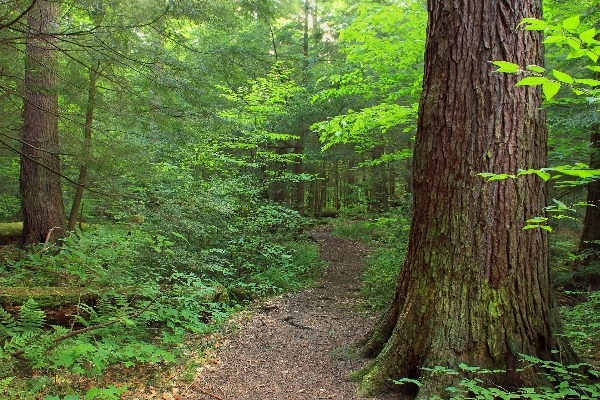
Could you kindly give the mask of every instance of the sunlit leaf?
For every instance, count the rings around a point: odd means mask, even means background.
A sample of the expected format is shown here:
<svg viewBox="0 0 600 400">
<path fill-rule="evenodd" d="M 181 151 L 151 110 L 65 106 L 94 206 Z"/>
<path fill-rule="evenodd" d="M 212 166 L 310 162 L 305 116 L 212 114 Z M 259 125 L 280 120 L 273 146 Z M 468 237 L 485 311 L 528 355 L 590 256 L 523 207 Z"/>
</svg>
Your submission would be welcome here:
<svg viewBox="0 0 600 400">
<path fill-rule="evenodd" d="M 526 220 L 527 223 L 539 223 L 544 222 L 548 220 L 548 218 L 544 217 L 534 217 L 534 218 Z"/>
<path fill-rule="evenodd" d="M 526 30 L 544 30 L 548 27 L 548 23 L 545 21 L 533 18 L 524 18 L 519 24 L 519 26 L 524 25 Z"/>
<path fill-rule="evenodd" d="M 567 43 L 572 49 L 577 50 L 581 49 L 581 43 L 576 39 L 568 37 L 566 41 Z"/>
<path fill-rule="evenodd" d="M 569 75 L 555 69 L 555 70 L 552 71 L 553 75 L 560 81 L 565 83 L 570 84 L 574 83 L 574 79 Z"/>
<path fill-rule="evenodd" d="M 579 39 L 580 37 L 581 41 L 587 44 L 600 44 L 597 40 L 595 40 L 596 33 L 596 29 L 595 28 L 591 28 L 579 34 Z"/>
<path fill-rule="evenodd" d="M 567 38 L 563 35 L 555 35 L 553 36 L 548 36 L 544 41 L 544 43 L 548 44 L 557 43 L 561 43 L 565 41 L 566 39 Z"/>
<path fill-rule="evenodd" d="M 562 25 L 564 29 L 570 30 L 575 29 L 579 26 L 580 22 L 580 17 L 581 16 L 578 15 L 571 17 L 564 20 Z"/>
<path fill-rule="evenodd" d="M 587 49 L 572 49 L 567 56 L 567 59 L 573 59 L 580 58 L 586 55 L 588 51 Z"/>
<path fill-rule="evenodd" d="M 519 71 L 519 65 L 512 63 L 504 61 L 494 61 L 490 63 L 492 63 L 500 68 L 493 72 L 511 73 L 515 73 Z"/>
<path fill-rule="evenodd" d="M 544 95 L 547 100 L 549 100 L 555 96 L 557 94 L 561 87 L 560 83 L 552 81 L 548 81 L 544 83 L 542 87 Z"/>
<path fill-rule="evenodd" d="M 531 76 L 524 78 L 518 82 L 515 86 L 533 86 L 540 85 L 548 81 L 549 80 L 545 77 Z"/>
<path fill-rule="evenodd" d="M 529 65 L 525 68 L 528 70 L 530 70 L 536 72 L 541 73 L 545 72 L 545 68 L 535 65 Z"/>
<path fill-rule="evenodd" d="M 600 80 L 590 79 L 576 79 L 576 82 L 582 84 L 594 87 L 600 85 Z"/>
</svg>

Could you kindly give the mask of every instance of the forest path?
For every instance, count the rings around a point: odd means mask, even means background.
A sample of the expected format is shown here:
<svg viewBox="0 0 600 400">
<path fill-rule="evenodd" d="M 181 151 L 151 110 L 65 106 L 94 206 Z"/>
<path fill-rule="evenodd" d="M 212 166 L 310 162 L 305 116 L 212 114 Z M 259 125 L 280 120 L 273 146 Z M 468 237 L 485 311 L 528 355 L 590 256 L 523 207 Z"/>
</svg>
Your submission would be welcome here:
<svg viewBox="0 0 600 400">
<path fill-rule="evenodd" d="M 361 284 L 362 260 L 369 249 L 363 245 L 333 236 L 329 232 L 319 231 L 310 234 L 319 246 L 321 259 L 330 263 L 314 286 L 296 293 L 278 296 L 256 306 L 248 318 L 240 322 L 241 330 L 223 345 L 211 364 L 204 366 L 200 377 L 182 394 L 184 399 L 205 400 L 284 400 L 357 399 L 356 392 L 358 385 L 347 380 L 347 375 L 369 362 L 358 357 L 351 349 L 352 344 L 362 337 L 375 322 L 376 318 L 358 310 L 357 304 L 360 300 L 359 292 Z M 399 399 L 398 395 L 388 394 L 372 398 L 377 400 Z"/>
</svg>

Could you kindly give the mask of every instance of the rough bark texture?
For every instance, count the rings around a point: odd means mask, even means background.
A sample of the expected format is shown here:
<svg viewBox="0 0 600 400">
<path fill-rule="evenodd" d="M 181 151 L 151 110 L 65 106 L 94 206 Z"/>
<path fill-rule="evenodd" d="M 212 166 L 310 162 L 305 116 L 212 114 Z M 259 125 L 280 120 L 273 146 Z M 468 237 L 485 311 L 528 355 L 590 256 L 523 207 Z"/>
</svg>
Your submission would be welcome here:
<svg viewBox="0 0 600 400">
<path fill-rule="evenodd" d="M 428 0 L 429 19 L 425 60 L 425 71 L 413 165 L 414 212 L 407 255 L 390 308 L 363 346 L 364 353 L 378 358 L 358 375 L 362 378 L 361 395 L 371 394 L 385 388 L 391 378 L 420 377 L 424 384 L 419 391 L 418 398 L 449 395 L 443 391 L 455 378 L 451 376 L 427 376 L 420 367 L 442 365 L 457 369 L 460 363 L 494 369 L 506 369 L 506 373 L 485 376 L 491 381 L 506 387 L 537 384 L 540 378 L 531 370 L 517 373 L 519 352 L 545 359 L 557 359 L 552 350 L 563 350 L 562 361 L 574 357 L 568 346 L 563 347 L 552 333 L 559 323 L 550 284 L 546 232 L 540 229 L 521 230 L 527 219 L 542 215 L 546 200 L 545 183 L 536 176 L 487 183 L 476 174 L 483 172 L 514 174 L 520 169 L 545 167 L 547 134 L 539 89 L 514 86 L 519 76 L 496 73 L 489 61 L 504 60 L 522 65 L 543 64 L 543 47 L 540 33 L 514 29 L 524 17 L 541 18 L 541 0 Z"/>
<path fill-rule="evenodd" d="M 575 262 L 575 282 L 586 285 L 589 290 L 600 290 L 600 276 L 598 264 L 600 259 L 600 182 L 598 179 L 588 184 L 587 203 L 595 206 L 586 207 L 586 212 L 583 223 L 583 229 L 579 247 L 579 254 L 584 257 Z M 596 124 L 593 129 L 591 140 L 593 152 L 590 158 L 590 168 L 600 168 L 600 124 Z"/>
<path fill-rule="evenodd" d="M 66 226 L 62 198 L 60 171 L 58 127 L 57 56 L 56 39 L 51 33 L 57 31 L 56 23 L 59 15 L 59 2 L 40 0 L 27 15 L 29 28 L 26 39 L 26 58 L 23 142 L 20 185 L 24 218 L 23 243 L 36 243 L 55 240 L 64 235 Z"/>
</svg>

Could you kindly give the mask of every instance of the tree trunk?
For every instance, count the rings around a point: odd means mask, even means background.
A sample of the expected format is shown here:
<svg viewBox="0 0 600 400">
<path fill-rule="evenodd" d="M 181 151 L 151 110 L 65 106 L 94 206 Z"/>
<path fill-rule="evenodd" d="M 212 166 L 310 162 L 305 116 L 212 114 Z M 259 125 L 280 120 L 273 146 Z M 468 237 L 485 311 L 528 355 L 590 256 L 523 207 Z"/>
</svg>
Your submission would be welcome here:
<svg viewBox="0 0 600 400">
<path fill-rule="evenodd" d="M 339 211 L 340 207 L 340 198 L 339 200 L 340 194 L 339 188 L 340 184 L 339 167 L 339 161 L 337 158 L 334 162 L 334 172 L 333 170 L 334 178 L 334 192 L 333 197 L 334 197 L 333 201 L 334 201 L 333 207 L 336 212 Z"/>
<path fill-rule="evenodd" d="M 86 117 L 84 129 L 84 136 L 82 156 L 82 161 L 79 174 L 78 181 L 68 221 L 67 228 L 68 231 L 72 231 L 75 227 L 77 219 L 77 215 L 79 211 L 84 190 L 87 180 L 87 164 L 90 153 L 93 127 L 93 118 L 95 106 L 95 101 L 97 90 L 96 82 L 98 77 L 99 63 L 95 63 L 90 69 L 90 84 L 88 94 L 88 100 L 86 110 Z"/>
<path fill-rule="evenodd" d="M 302 178 L 296 182 L 295 187 L 294 201 L 295 209 L 302 214 L 306 213 L 305 212 L 305 182 Z M 304 148 L 303 143 L 304 138 L 306 135 L 302 132 L 302 136 L 299 140 L 295 148 L 295 153 L 300 155 L 295 159 L 294 166 L 294 173 L 299 176 L 299 175 L 303 174 L 303 158 L 302 156 Z"/>
<path fill-rule="evenodd" d="M 66 227 L 61 185 L 59 151 L 58 120 L 57 46 L 56 39 L 51 34 L 58 31 L 57 23 L 59 15 L 59 1 L 40 0 L 27 15 L 28 26 L 25 51 L 26 56 L 25 75 L 23 142 L 21 165 L 20 187 L 24 220 L 22 244 L 46 242 L 53 242 L 66 234 Z"/>
<path fill-rule="evenodd" d="M 360 394 L 369 395 L 385 389 L 391 378 L 420 378 L 423 384 L 417 393 L 420 399 L 449 395 L 444 389 L 458 380 L 456 376 L 426 374 L 422 367 L 444 366 L 455 369 L 462 363 L 507 371 L 486 375 L 486 379 L 505 388 L 548 383 L 531 368 L 518 372 L 520 352 L 547 360 L 573 361 L 575 354 L 552 333 L 560 324 L 549 277 L 547 233 L 541 229 L 522 230 L 526 220 L 541 215 L 546 202 L 545 183 L 536 175 L 487 183 L 476 174 L 483 172 L 516 174 L 519 169 L 544 168 L 547 155 L 547 134 L 540 89 L 514 86 L 519 76 L 496 73 L 489 60 L 505 60 L 522 65 L 543 64 L 543 39 L 540 33 L 515 28 L 524 17 L 541 18 L 541 0 L 428 0 L 429 19 L 425 59 L 425 70 L 413 164 L 413 216 L 407 254 L 390 307 L 363 344 L 363 353 L 378 357 L 357 375 L 362 377 Z"/>
<path fill-rule="evenodd" d="M 579 253 L 582 258 L 577 260 L 574 267 L 575 277 L 575 283 L 583 284 L 590 290 L 600 290 L 600 247 L 600 179 L 597 179 L 587 185 L 587 203 L 593 205 L 587 207 L 583 223 L 583 229 L 579 247 Z M 592 148 L 593 150 L 590 160 L 590 167 L 595 169 L 600 168 L 600 124 L 595 124 L 591 137 Z"/>
</svg>

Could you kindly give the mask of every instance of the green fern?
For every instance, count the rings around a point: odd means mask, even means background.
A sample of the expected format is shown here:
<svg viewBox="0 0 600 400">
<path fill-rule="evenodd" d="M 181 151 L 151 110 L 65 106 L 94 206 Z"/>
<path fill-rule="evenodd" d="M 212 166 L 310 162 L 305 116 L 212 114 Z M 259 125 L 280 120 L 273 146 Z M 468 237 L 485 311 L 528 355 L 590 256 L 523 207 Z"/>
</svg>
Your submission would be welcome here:
<svg viewBox="0 0 600 400">
<path fill-rule="evenodd" d="M 18 325 L 13 316 L 3 308 L 0 307 L 0 341 L 4 341 L 7 338 L 11 336 L 15 332 Z"/>
<path fill-rule="evenodd" d="M 9 386 L 14 379 L 15 377 L 13 376 L 11 376 L 0 380 L 0 393 L 3 393 Z"/>
<path fill-rule="evenodd" d="M 21 329 L 26 332 L 29 331 L 34 331 L 38 332 L 42 331 L 45 324 L 45 315 L 35 300 L 29 298 L 21 307 L 19 311 L 18 321 Z"/>
</svg>

